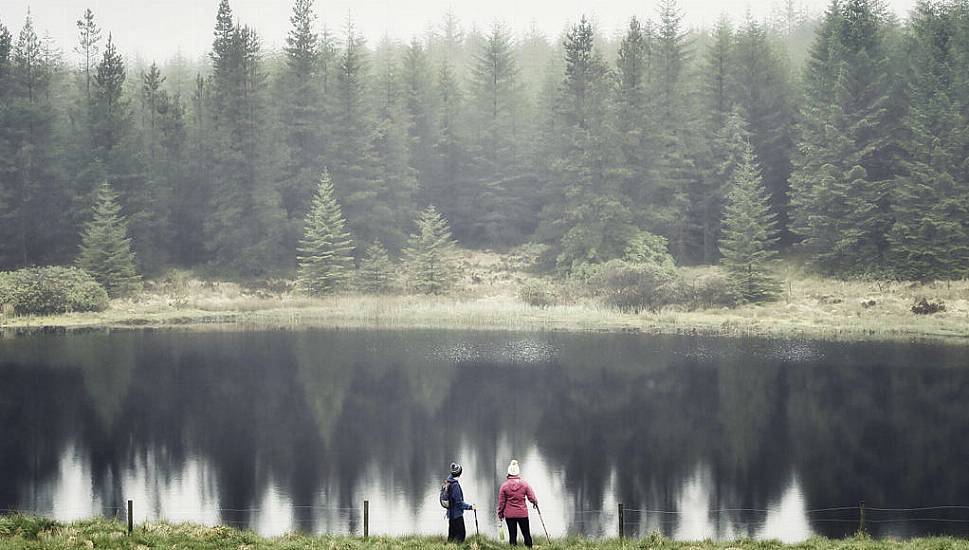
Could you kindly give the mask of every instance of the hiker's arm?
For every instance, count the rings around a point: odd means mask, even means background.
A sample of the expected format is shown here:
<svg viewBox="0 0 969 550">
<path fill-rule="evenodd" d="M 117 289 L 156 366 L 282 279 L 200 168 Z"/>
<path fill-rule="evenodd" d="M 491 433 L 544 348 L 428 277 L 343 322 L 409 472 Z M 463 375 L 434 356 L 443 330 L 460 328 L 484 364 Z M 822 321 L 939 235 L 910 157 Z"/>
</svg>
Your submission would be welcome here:
<svg viewBox="0 0 969 550">
<path fill-rule="evenodd" d="M 504 510 L 507 498 L 504 490 L 500 490 L 499 493 L 498 503 L 497 510 L 497 515 L 499 519 L 504 519 Z"/>
<path fill-rule="evenodd" d="M 530 502 L 531 502 L 535 508 L 538 508 L 538 502 L 535 494 L 533 490 L 530 485 L 527 485 L 526 490 L 526 496 Z"/>
<path fill-rule="evenodd" d="M 473 508 L 472 505 L 464 501 L 463 489 L 457 484 L 455 494 L 455 499 L 461 509 L 466 510 L 470 510 Z"/>
</svg>

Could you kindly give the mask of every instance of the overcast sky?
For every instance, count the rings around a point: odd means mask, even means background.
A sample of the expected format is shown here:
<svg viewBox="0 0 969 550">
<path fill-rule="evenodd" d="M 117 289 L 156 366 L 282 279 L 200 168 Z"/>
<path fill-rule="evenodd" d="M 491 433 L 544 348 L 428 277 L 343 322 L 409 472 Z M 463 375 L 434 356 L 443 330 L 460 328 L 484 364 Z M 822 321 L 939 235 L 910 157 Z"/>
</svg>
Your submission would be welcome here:
<svg viewBox="0 0 969 550">
<path fill-rule="evenodd" d="M 422 34 L 431 24 L 436 25 L 450 7 L 464 25 L 476 24 L 485 28 L 498 17 L 516 31 L 525 30 L 533 23 L 548 36 L 555 37 L 566 25 L 583 13 L 595 16 L 603 29 L 611 32 L 621 27 L 630 15 L 655 17 L 657 1 L 652 0 L 317 0 L 317 11 L 328 26 L 342 30 L 349 12 L 360 31 L 372 42 L 387 34 L 403 39 Z M 70 54 L 76 38 L 75 22 L 84 8 L 91 7 L 102 28 L 113 33 L 121 51 L 160 61 L 166 60 L 178 51 L 189 57 L 206 52 L 210 45 L 218 0 L 0 0 L 0 21 L 16 34 L 29 7 L 40 32 L 48 31 L 64 51 Z M 287 30 L 291 0 L 232 0 L 231 4 L 237 17 L 257 30 L 270 47 L 280 46 Z M 742 19 L 747 8 L 757 18 L 768 16 L 777 0 L 751 2 L 747 0 L 680 0 L 688 26 L 710 26 L 723 11 L 736 20 Z M 888 0 L 888 4 L 901 16 L 906 16 L 916 0 Z M 813 13 L 821 13 L 829 0 L 804 0 L 804 6 Z"/>
</svg>

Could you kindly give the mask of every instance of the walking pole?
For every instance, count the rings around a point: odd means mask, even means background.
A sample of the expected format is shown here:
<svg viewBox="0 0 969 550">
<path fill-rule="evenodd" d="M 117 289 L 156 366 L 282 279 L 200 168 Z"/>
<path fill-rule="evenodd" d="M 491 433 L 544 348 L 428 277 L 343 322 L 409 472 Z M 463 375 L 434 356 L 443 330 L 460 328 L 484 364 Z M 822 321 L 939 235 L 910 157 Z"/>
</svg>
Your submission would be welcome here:
<svg viewBox="0 0 969 550">
<path fill-rule="evenodd" d="M 477 539 L 480 543 L 480 533 L 477 514 L 477 509 L 473 507 L 474 517 L 475 518 L 476 536 Z"/>
<path fill-rule="evenodd" d="M 535 505 L 535 509 L 536 509 L 538 513 L 549 545 L 551 545 L 551 541 L 540 509 L 537 505 Z"/>
</svg>

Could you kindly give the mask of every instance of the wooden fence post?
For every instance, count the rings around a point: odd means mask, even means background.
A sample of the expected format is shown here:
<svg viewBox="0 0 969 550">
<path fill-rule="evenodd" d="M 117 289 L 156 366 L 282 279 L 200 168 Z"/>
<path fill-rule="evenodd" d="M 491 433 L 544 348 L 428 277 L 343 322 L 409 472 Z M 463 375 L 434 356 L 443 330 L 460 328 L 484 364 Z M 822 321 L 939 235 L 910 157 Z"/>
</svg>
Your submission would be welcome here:
<svg viewBox="0 0 969 550">
<path fill-rule="evenodd" d="M 369 537 L 369 501 L 364 499 L 364 503 L 363 534 L 365 540 Z"/>
<path fill-rule="evenodd" d="M 619 538 L 622 539 L 624 538 L 624 511 L 623 504 L 619 502 L 618 506 L 618 510 L 619 526 L 618 525 Z"/>
</svg>

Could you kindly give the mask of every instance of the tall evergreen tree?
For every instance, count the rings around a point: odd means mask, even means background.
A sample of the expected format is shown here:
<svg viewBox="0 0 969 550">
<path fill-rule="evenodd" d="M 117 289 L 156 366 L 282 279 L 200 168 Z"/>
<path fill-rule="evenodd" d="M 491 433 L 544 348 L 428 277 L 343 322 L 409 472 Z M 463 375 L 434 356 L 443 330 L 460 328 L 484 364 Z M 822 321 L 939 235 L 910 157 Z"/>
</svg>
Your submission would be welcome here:
<svg viewBox="0 0 969 550">
<path fill-rule="evenodd" d="M 805 74 L 806 91 L 804 108 L 799 126 L 800 140 L 791 178 L 793 216 L 792 227 L 816 267 L 825 272 L 846 275 L 881 271 L 890 225 L 887 182 L 894 170 L 894 143 L 896 130 L 889 112 L 887 56 L 883 42 L 886 22 L 878 4 L 869 0 L 849 0 L 842 5 L 833 1 L 818 31 Z M 834 227 L 843 227 L 844 231 L 832 233 Z"/>
<path fill-rule="evenodd" d="M 416 221 L 417 231 L 409 237 L 407 246 L 403 251 L 404 268 L 407 273 L 411 286 L 418 292 L 426 294 L 442 294 L 451 289 L 457 281 L 459 274 L 459 267 L 457 263 L 457 247 L 451 236 L 451 231 L 447 221 L 432 205 L 423 210 Z"/>
<path fill-rule="evenodd" d="M 761 302 L 771 298 L 779 291 L 779 284 L 771 270 L 778 254 L 775 248 L 777 241 L 776 215 L 771 211 L 770 203 L 755 158 L 752 145 L 746 142 L 742 159 L 733 172 L 723 218 L 723 234 L 720 240 L 720 249 L 723 256 L 721 262 L 738 299 L 743 302 Z"/>
<path fill-rule="evenodd" d="M 558 193 L 565 200 L 547 205 L 544 216 L 551 232 L 560 236 L 560 251 L 557 261 L 560 269 L 568 271 L 584 263 L 593 263 L 621 257 L 629 242 L 638 232 L 621 192 L 621 180 L 617 173 L 618 158 L 615 129 L 609 116 L 608 100 L 612 92 L 608 67 L 594 46 L 595 37 L 592 24 L 585 17 L 566 34 L 565 45 L 566 75 L 560 89 L 557 126 L 562 130 L 554 147 L 555 155 L 553 176 L 559 189 L 548 194 Z"/>
<path fill-rule="evenodd" d="M 522 130 L 520 116 L 522 112 L 523 92 L 519 69 L 510 34 L 502 24 L 496 22 L 475 55 L 471 68 L 470 121 L 472 132 L 470 148 L 474 164 L 474 189 L 467 196 L 460 220 L 469 226 L 468 241 L 476 243 L 508 244 L 519 240 L 525 230 L 525 213 L 520 211 L 521 197 L 516 193 L 524 167 L 519 151 Z"/>
<path fill-rule="evenodd" d="M 82 237 L 80 253 L 76 261 L 78 267 L 87 271 L 102 285 L 111 297 L 125 296 L 141 290 L 141 278 L 137 271 L 135 257 L 131 247 L 131 240 L 127 235 L 127 222 L 121 213 L 118 197 L 107 182 L 103 182 L 98 190 L 97 200 L 92 219 L 85 227 Z"/>
<path fill-rule="evenodd" d="M 99 43 L 101 39 L 101 31 L 95 20 L 92 10 L 86 9 L 76 24 L 78 31 L 78 44 L 74 51 L 81 57 L 81 71 L 84 78 L 86 98 L 89 104 L 92 98 L 93 71 L 97 62 L 99 51 Z"/>
<path fill-rule="evenodd" d="M 967 14 L 958 3 L 923 3 L 918 5 L 911 21 L 912 29 L 908 93 L 911 103 L 905 126 L 910 134 L 905 142 L 906 160 L 892 187 L 893 226 L 888 236 L 892 269 L 898 278 L 920 280 L 961 278 L 969 275 L 969 169 L 964 161 L 969 153 L 969 133 L 966 129 L 969 104 L 965 104 L 964 79 L 958 74 L 967 68 L 960 59 L 958 36 Z"/>
<path fill-rule="evenodd" d="M 421 43 L 415 39 L 409 43 L 404 54 L 402 74 L 406 112 L 409 119 L 410 163 L 417 172 L 418 188 L 421 197 L 430 200 L 428 190 L 433 187 L 436 160 L 435 147 L 439 130 L 437 116 L 440 103 L 434 92 L 435 82 L 430 67 L 427 52 Z"/>
<path fill-rule="evenodd" d="M 211 117 L 207 138 L 212 140 L 210 205 L 205 225 L 206 242 L 215 265 L 245 276 L 260 276 L 286 264 L 284 244 L 285 216 L 278 189 L 276 161 L 279 157 L 269 117 L 266 76 L 262 68 L 261 47 L 257 35 L 248 27 L 235 25 L 228 0 L 222 0 L 219 7 L 211 55 L 212 71 L 209 96 Z"/>
<path fill-rule="evenodd" d="M 346 287 L 353 268 L 353 245 L 340 206 L 336 200 L 333 184 L 328 173 L 324 172 L 321 177 L 318 190 L 304 224 L 305 232 L 299 246 L 297 286 L 303 291 L 312 295 L 323 295 Z"/>
<path fill-rule="evenodd" d="M 282 205 L 292 226 L 298 227 L 304 217 L 309 203 L 315 190 L 319 173 L 323 163 L 324 148 L 323 141 L 324 123 L 322 73 L 322 40 L 315 30 L 314 0 L 294 0 L 290 20 L 291 26 L 286 39 L 284 67 L 278 83 L 280 102 L 280 122 L 285 131 L 286 160 L 283 168 L 285 173 L 281 188 Z"/>
<path fill-rule="evenodd" d="M 401 74 L 396 51 L 390 42 L 386 40 L 375 56 L 376 76 L 374 90 L 376 94 L 374 149 L 377 170 L 376 176 L 383 194 L 373 201 L 373 208 L 383 210 L 379 215 L 388 222 L 383 237 L 398 250 L 407 238 L 404 229 L 409 225 L 417 211 L 414 198 L 418 191 L 418 174 L 410 160 L 411 147 L 410 130 L 413 125 L 406 105 L 406 81 Z"/>
<path fill-rule="evenodd" d="M 634 17 L 630 21 L 627 31 L 620 43 L 617 61 L 617 127 L 622 155 L 623 175 L 623 193 L 634 205 L 644 204 L 648 193 L 647 185 L 655 178 L 655 155 L 656 145 L 652 140 L 655 128 L 652 113 L 654 105 L 651 92 L 652 30 Z"/>
<path fill-rule="evenodd" d="M 695 161 L 694 128 L 696 121 L 686 94 L 686 71 L 692 56 L 691 46 L 682 26 L 682 14 L 675 0 L 661 0 L 656 40 L 656 60 L 653 80 L 656 99 L 656 139 L 658 143 L 655 177 L 652 181 L 647 194 L 646 230 L 668 237 L 673 255 L 680 261 L 697 259 L 690 252 L 699 248 L 690 238 L 691 233 L 695 234 L 688 212 L 692 189 L 698 184 L 699 174 Z"/>
<path fill-rule="evenodd" d="M 370 74 L 365 43 L 348 21 L 344 47 L 339 63 L 339 68 L 332 96 L 333 106 L 333 146 L 329 161 L 329 169 L 335 180 L 341 182 L 336 195 L 344 209 L 354 238 L 359 242 L 368 242 L 379 239 L 393 249 L 399 249 L 400 243 L 394 239 L 399 230 L 387 199 L 387 189 L 377 170 L 379 164 L 374 149 L 375 121 L 371 102 L 369 80 Z"/>
<path fill-rule="evenodd" d="M 432 178 L 422 190 L 421 196 L 427 204 L 433 200 L 444 217 L 458 221 L 455 231 L 460 235 L 469 234 L 460 222 L 460 209 L 459 205 L 461 190 L 468 186 L 469 158 L 464 120 L 465 107 L 464 94 L 454 68 L 448 61 L 444 61 L 439 68 L 436 81 L 435 91 L 438 107 L 437 117 L 439 125 L 435 138 L 434 151 L 435 159 Z"/>
<path fill-rule="evenodd" d="M 735 105 L 741 109 L 750 131 L 750 138 L 763 173 L 764 181 L 778 217 L 778 223 L 783 235 L 787 227 L 788 182 L 791 172 L 791 157 L 794 145 L 792 131 L 795 115 L 791 99 L 791 86 L 788 69 L 763 25 L 750 18 L 737 32 L 731 63 L 729 91 Z"/>
<path fill-rule="evenodd" d="M 77 241 L 72 235 L 74 229 L 62 214 L 70 209 L 70 197 L 57 166 L 56 106 L 52 101 L 51 81 L 56 69 L 34 29 L 32 18 L 29 13 L 15 43 L 10 37 L 2 39 L 9 51 L 1 95 L 5 107 L 0 135 L 3 139 L 0 149 L 3 153 L 0 165 L 0 264 L 10 267 L 66 261 Z"/>
</svg>

